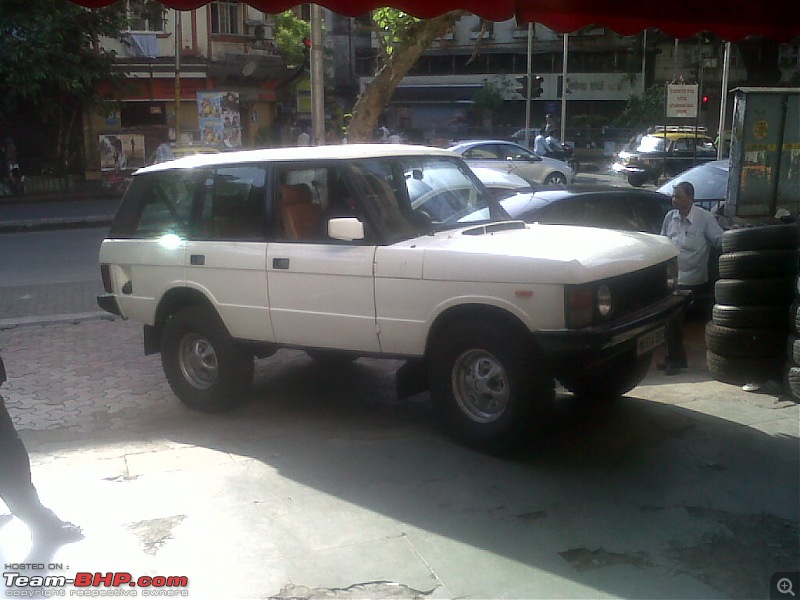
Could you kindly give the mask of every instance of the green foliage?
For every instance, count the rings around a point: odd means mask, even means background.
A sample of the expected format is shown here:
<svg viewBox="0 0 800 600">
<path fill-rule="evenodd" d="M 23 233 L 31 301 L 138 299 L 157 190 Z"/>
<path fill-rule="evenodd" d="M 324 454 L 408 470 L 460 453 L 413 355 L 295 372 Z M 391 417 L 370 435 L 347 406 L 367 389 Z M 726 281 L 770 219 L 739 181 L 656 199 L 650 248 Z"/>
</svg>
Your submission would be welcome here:
<svg viewBox="0 0 800 600">
<path fill-rule="evenodd" d="M 114 56 L 92 45 L 98 36 L 118 37 L 125 21 L 117 8 L 88 10 L 62 0 L 3 0 L 0 4 L 0 67 L 0 86 L 4 91 L 4 101 L 0 106 L 0 119 L 11 119 L 21 104 L 34 105 L 44 115 L 54 116 L 66 106 L 83 105 L 93 99 L 97 86 L 101 83 L 112 83 L 121 79 L 112 70 Z"/>
<path fill-rule="evenodd" d="M 286 11 L 273 17 L 274 28 L 273 35 L 278 51 L 288 65 L 298 66 L 303 64 L 305 53 L 303 42 L 304 38 L 310 38 L 310 23 L 296 17 L 292 11 Z"/>
<path fill-rule="evenodd" d="M 382 52 L 387 56 L 391 54 L 396 46 L 405 42 L 412 34 L 414 26 L 421 20 L 397 9 L 387 7 L 375 10 L 372 15 L 373 21 L 376 26 Z"/>
<path fill-rule="evenodd" d="M 615 121 L 616 126 L 637 129 L 641 129 L 663 121 L 665 114 L 665 85 L 659 84 L 646 89 L 641 96 L 634 95 L 630 96 L 626 106 L 622 113 Z"/>
</svg>

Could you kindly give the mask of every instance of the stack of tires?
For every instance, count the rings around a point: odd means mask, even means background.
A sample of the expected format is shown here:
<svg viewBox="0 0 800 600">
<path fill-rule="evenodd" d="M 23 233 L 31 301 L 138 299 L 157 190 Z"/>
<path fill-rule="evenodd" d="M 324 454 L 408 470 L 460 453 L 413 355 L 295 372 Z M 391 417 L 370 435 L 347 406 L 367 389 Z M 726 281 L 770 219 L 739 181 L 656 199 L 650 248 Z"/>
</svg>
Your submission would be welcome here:
<svg viewBox="0 0 800 600">
<path fill-rule="evenodd" d="M 800 268 L 800 227 L 794 224 L 760 226 L 727 231 L 722 238 L 722 253 L 719 260 L 719 278 L 715 285 L 715 304 L 712 310 L 712 318 L 705 331 L 708 370 L 715 380 L 736 385 L 751 383 L 762 384 L 771 380 L 778 381 L 787 380 L 787 343 L 790 350 L 790 359 L 800 332 L 800 319 L 790 319 L 790 308 L 798 297 L 798 272 Z M 800 361 L 800 341 L 798 343 L 796 360 Z M 800 385 L 800 368 L 796 374 Z"/>
<path fill-rule="evenodd" d="M 790 332 L 787 350 L 788 359 L 784 376 L 784 387 L 786 392 L 796 401 L 800 400 L 800 275 L 797 279 L 795 302 L 790 306 L 789 319 Z"/>
</svg>

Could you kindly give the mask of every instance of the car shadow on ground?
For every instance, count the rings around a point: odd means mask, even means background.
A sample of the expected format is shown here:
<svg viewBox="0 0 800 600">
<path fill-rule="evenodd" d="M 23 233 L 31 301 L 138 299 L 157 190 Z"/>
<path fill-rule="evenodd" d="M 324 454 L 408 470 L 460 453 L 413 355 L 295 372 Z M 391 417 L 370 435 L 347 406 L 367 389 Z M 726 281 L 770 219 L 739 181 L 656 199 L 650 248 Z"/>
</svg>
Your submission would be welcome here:
<svg viewBox="0 0 800 600">
<path fill-rule="evenodd" d="M 74 545 L 76 553 L 95 542 L 92 521 L 122 523 L 129 535 L 148 520 L 171 533 L 143 546 L 159 572 L 175 572 L 175 565 L 197 564 L 191 577 L 221 586 L 222 571 L 200 566 L 225 563 L 224 579 L 251 575 L 254 559 L 261 567 L 265 595 L 275 595 L 284 586 L 275 581 L 292 561 L 307 561 L 296 572 L 331 578 L 322 557 L 351 555 L 385 575 L 407 550 L 434 578 L 425 590 L 442 585 L 444 595 L 539 597 L 565 594 L 539 587 L 543 581 L 565 581 L 576 594 L 637 598 L 764 597 L 771 573 L 795 569 L 799 559 L 797 501 L 800 494 L 797 435 L 776 433 L 767 423 L 780 412 L 760 411 L 739 397 L 726 399 L 725 388 L 715 387 L 713 405 L 694 406 L 685 381 L 675 386 L 646 384 L 613 403 L 559 394 L 552 411 L 536 427 L 530 445 L 514 456 L 497 458 L 456 445 L 438 426 L 427 394 L 399 402 L 393 390 L 397 361 L 361 359 L 349 365 L 322 366 L 300 352 L 286 350 L 257 363 L 255 383 L 247 405 L 224 415 L 203 415 L 184 408 L 165 386 L 157 357 L 141 357 L 138 328 L 125 323 L 99 323 L 68 328 L 6 332 L 11 404 L 20 408 L 35 393 L 82 397 L 99 394 L 87 424 L 22 433 L 38 460 L 36 472 L 68 474 L 72 485 L 52 490 L 53 508 L 80 524 L 89 524 L 88 540 Z M 370 557 L 371 543 L 395 549 L 391 558 Z M 109 340 L 98 354 L 77 337 Z M 211 544 L 194 532 L 222 529 Z M 37 336 L 51 345 L 47 357 L 38 356 Z M 89 570 L 103 570 L 100 562 L 83 562 Z M 70 388 L 54 389 L 63 376 Z M 740 415 L 750 409 L 758 412 L 752 419 Z"/>
</svg>

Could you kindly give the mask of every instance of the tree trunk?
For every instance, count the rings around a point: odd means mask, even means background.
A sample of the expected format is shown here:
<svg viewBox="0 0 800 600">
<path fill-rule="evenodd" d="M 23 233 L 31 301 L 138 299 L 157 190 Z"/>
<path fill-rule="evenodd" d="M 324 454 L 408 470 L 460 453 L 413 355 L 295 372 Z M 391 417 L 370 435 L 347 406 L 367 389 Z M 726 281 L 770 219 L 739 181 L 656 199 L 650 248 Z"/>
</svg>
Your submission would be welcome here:
<svg viewBox="0 0 800 600">
<path fill-rule="evenodd" d="M 448 33 L 465 13 L 461 11 L 453 11 L 435 18 L 417 22 L 404 37 L 404 42 L 394 46 L 393 52 L 386 57 L 383 66 L 379 68 L 373 81 L 368 84 L 356 102 L 348 131 L 348 143 L 370 142 L 380 117 L 388 104 L 394 91 L 404 77 L 415 64 L 423 52 L 431 46 L 432 42 Z"/>
</svg>

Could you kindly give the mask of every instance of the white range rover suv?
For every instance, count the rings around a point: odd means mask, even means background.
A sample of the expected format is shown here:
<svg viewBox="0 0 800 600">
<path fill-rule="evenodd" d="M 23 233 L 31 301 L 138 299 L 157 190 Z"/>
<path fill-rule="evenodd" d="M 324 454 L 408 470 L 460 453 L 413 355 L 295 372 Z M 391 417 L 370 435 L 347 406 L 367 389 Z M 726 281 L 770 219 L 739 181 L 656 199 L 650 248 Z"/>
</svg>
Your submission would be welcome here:
<svg viewBox="0 0 800 600">
<path fill-rule="evenodd" d="M 246 400 L 252 380 L 254 358 L 265 358 L 281 347 L 300 348 L 319 361 L 351 360 L 360 356 L 401 358 L 408 361 L 397 373 L 400 397 L 428 389 L 450 431 L 464 443 L 485 449 L 504 449 L 527 437 L 537 409 L 552 399 L 556 379 L 574 393 L 601 396 L 622 395 L 637 385 L 647 373 L 654 348 L 664 342 L 664 325 L 681 307 L 683 300 L 674 294 L 677 271 L 676 252 L 665 238 L 639 233 L 512 221 L 459 156 L 448 151 L 418 146 L 370 144 L 273 149 L 192 156 L 140 169 L 133 178 L 99 254 L 105 292 L 97 301 L 106 311 L 144 323 L 144 352 L 160 352 L 166 377 L 178 398 L 193 409 L 210 412 L 226 410 Z"/>
</svg>

